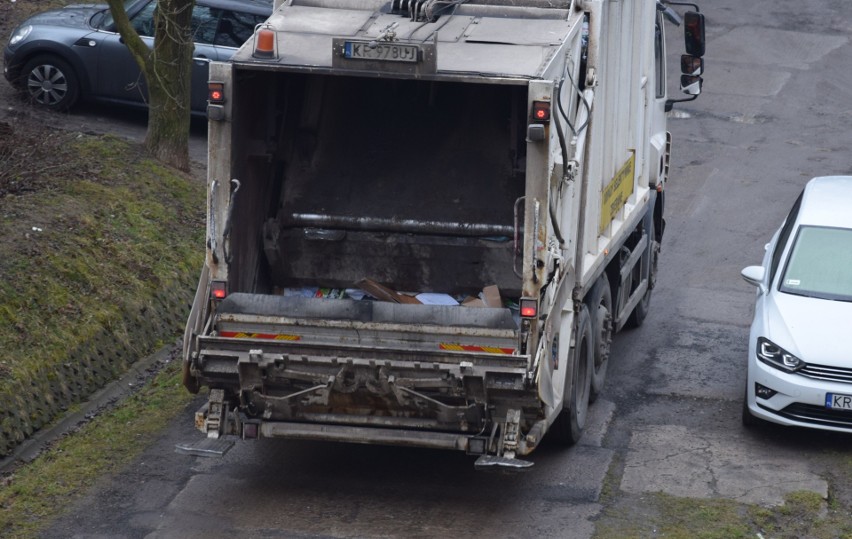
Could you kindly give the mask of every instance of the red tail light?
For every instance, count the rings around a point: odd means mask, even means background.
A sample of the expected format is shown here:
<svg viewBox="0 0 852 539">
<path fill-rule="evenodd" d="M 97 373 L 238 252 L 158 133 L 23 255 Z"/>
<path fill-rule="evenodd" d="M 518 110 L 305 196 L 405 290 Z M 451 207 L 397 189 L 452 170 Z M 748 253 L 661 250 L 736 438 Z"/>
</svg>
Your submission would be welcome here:
<svg viewBox="0 0 852 539">
<path fill-rule="evenodd" d="M 520 313 L 521 317 L 528 318 L 532 318 L 536 317 L 537 313 L 537 300 L 533 298 L 522 298 L 520 301 Z"/>
<path fill-rule="evenodd" d="M 221 300 L 227 298 L 227 287 L 226 282 L 222 281 L 211 281 L 211 299 Z"/>
<path fill-rule="evenodd" d="M 224 88 L 224 84 L 220 82 L 208 82 L 208 102 L 212 104 L 221 104 L 225 102 Z"/>
<path fill-rule="evenodd" d="M 550 102 L 546 101 L 534 101 L 532 111 L 533 121 L 538 122 L 549 122 L 551 115 L 551 106 Z"/>
</svg>

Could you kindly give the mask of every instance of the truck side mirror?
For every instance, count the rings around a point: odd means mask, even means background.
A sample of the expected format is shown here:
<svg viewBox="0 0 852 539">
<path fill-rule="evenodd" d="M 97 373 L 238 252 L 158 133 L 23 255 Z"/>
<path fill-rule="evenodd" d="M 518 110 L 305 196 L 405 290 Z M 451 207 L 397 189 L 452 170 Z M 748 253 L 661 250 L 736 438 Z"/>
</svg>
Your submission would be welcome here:
<svg viewBox="0 0 852 539">
<path fill-rule="evenodd" d="M 688 95 L 696 96 L 701 93 L 703 80 L 700 76 L 682 75 L 681 78 L 681 88 L 682 92 Z"/>
<path fill-rule="evenodd" d="M 684 16 L 684 31 L 685 47 L 687 54 L 698 57 L 704 56 L 705 51 L 705 28 L 704 15 L 700 13 L 692 11 L 687 11 Z"/>
<path fill-rule="evenodd" d="M 703 58 L 693 56 L 686 54 L 681 56 L 681 73 L 684 75 L 699 76 L 703 74 L 704 70 L 704 65 Z"/>
</svg>

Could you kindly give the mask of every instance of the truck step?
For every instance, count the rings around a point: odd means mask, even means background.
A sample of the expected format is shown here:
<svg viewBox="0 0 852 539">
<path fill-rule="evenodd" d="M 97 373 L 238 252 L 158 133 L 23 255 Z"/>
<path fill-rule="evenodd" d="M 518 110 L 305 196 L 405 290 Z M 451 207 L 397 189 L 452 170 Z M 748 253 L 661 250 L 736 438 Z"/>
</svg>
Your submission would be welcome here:
<svg viewBox="0 0 852 539">
<path fill-rule="evenodd" d="M 482 455 L 475 461 L 475 469 L 480 470 L 485 470 L 490 469 L 523 471 L 533 466 L 534 462 L 512 458 L 490 455 Z"/>
<path fill-rule="evenodd" d="M 235 443 L 235 439 L 225 438 L 204 438 L 199 441 L 176 444 L 175 449 L 177 453 L 195 456 L 206 457 L 222 457 L 232 448 Z"/>
</svg>

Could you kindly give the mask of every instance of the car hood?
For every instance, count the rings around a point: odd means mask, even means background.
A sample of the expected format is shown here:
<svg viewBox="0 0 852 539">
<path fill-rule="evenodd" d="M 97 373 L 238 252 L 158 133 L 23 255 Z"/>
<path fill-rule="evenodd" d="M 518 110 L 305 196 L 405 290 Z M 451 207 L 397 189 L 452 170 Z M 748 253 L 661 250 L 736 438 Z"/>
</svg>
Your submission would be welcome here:
<svg viewBox="0 0 852 539">
<path fill-rule="evenodd" d="M 852 368 L 852 302 L 833 301 L 781 293 L 776 290 L 771 294 L 767 303 L 766 318 L 769 339 L 806 362 L 822 365 Z"/>
<path fill-rule="evenodd" d="M 31 17 L 23 24 L 46 25 L 76 28 L 89 28 L 88 22 L 94 14 L 108 7 L 104 4 L 75 4 L 59 9 L 42 12 Z"/>
</svg>

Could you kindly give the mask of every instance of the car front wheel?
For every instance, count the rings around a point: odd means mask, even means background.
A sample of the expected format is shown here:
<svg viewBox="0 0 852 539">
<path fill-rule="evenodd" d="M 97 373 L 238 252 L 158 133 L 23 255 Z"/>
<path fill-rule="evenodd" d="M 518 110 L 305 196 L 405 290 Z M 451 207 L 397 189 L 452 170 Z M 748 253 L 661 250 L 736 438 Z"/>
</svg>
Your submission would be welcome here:
<svg viewBox="0 0 852 539">
<path fill-rule="evenodd" d="M 36 105 L 55 111 L 64 111 L 68 109 L 77 101 L 79 94 L 79 84 L 78 79 L 72 67 L 58 56 L 46 55 L 34 58 L 27 62 L 23 70 L 23 87 L 29 99 Z"/>
</svg>

